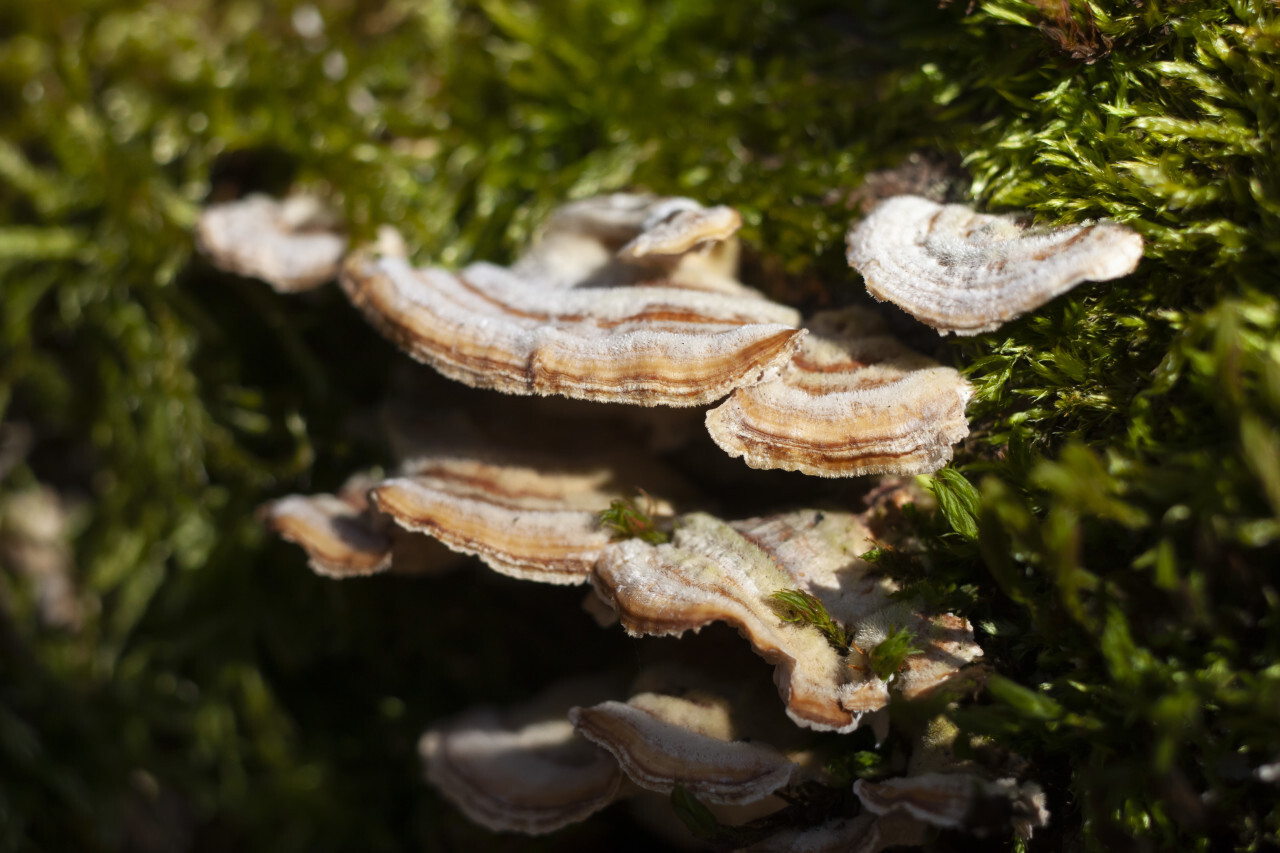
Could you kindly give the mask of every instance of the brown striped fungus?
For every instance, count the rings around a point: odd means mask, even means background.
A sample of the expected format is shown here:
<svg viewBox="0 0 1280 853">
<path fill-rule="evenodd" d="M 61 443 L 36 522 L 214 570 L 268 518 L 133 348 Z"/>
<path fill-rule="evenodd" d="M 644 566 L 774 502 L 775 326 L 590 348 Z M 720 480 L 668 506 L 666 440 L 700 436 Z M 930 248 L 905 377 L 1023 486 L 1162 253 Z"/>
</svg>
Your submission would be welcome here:
<svg viewBox="0 0 1280 853">
<path fill-rule="evenodd" d="M 732 720 L 735 709 L 719 697 L 704 692 L 680 696 L 644 691 L 624 702 L 612 700 L 592 706 L 571 708 L 568 717 L 579 733 L 614 756 L 628 777 L 642 788 L 669 795 L 677 785 L 708 802 L 739 805 L 757 802 L 791 783 L 802 769 L 776 748 L 766 743 L 743 741 Z"/>
<path fill-rule="evenodd" d="M 994 330 L 1006 322 L 1035 309 L 1084 281 L 1107 281 L 1127 275 L 1135 269 L 1143 253 L 1143 238 L 1131 229 L 1111 223 L 1048 228 L 1031 225 L 1019 217 L 987 215 L 957 204 L 943 205 L 922 197 L 907 195 L 887 199 L 848 232 L 848 263 L 863 275 L 868 290 L 877 300 L 890 301 L 943 334 L 973 335 Z"/>
<path fill-rule="evenodd" d="M 973 390 L 957 371 L 910 350 L 886 334 L 877 316 L 859 308 L 818 314 L 807 325 L 809 333 L 796 354 L 775 378 L 735 391 L 727 401 L 707 414 L 706 425 L 714 441 L 731 456 L 740 457 L 752 468 L 779 468 L 821 477 L 843 477 L 881 473 L 909 474 L 934 472 L 952 458 L 952 446 L 969 434 L 964 408 Z"/>
<path fill-rule="evenodd" d="M 669 406 L 706 405 L 742 385 L 753 384 L 786 362 L 800 343 L 799 315 L 792 309 L 768 301 L 720 274 L 681 272 L 680 260 L 702 246 L 731 236 L 740 220 L 726 208 L 703 209 L 688 200 L 624 196 L 607 198 L 595 207 L 579 202 L 554 218 L 548 236 L 511 269 L 479 262 L 456 272 L 435 268 L 415 268 L 402 258 L 358 253 L 347 260 L 340 280 L 349 298 L 378 330 L 415 358 L 463 384 L 515 394 L 559 395 L 596 401 Z M 612 242 L 631 238 L 611 253 Z"/>
<path fill-rule="evenodd" d="M 1050 821 L 1044 792 L 1037 783 L 1021 778 L 1028 768 L 1025 761 L 996 749 L 968 746 L 973 758 L 958 758 L 955 747 L 962 738 L 959 728 L 943 716 L 926 722 L 917 732 L 905 775 L 876 781 L 858 779 L 852 789 L 869 813 L 881 816 L 907 818 L 930 826 L 961 830 L 981 836 L 1012 829 L 1015 835 L 1026 840 Z"/>
<path fill-rule="evenodd" d="M 554 584 L 583 584 L 603 549 L 611 542 L 611 533 L 600 524 L 600 516 L 614 501 L 630 497 L 636 484 L 623 485 L 607 458 L 545 461 L 541 468 L 531 466 L 527 460 L 455 453 L 419 457 L 406 467 L 405 474 L 374 485 L 371 495 L 378 508 L 407 530 L 430 535 L 456 551 L 475 555 L 500 574 Z M 665 501 L 655 498 L 650 507 L 655 514 L 669 516 L 673 510 Z"/>
</svg>

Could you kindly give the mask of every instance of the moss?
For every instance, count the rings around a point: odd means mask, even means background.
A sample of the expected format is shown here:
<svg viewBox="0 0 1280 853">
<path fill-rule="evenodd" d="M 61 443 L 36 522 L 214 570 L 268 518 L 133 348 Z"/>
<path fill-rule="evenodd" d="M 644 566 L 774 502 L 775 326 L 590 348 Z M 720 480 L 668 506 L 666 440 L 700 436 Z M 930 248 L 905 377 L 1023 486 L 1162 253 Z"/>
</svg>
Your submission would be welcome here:
<svg viewBox="0 0 1280 853">
<path fill-rule="evenodd" d="M 832 618 L 821 601 L 810 593 L 799 589 L 784 589 L 776 591 L 770 595 L 770 602 L 783 622 L 808 624 L 816 628 L 827 640 L 831 647 L 842 654 L 847 654 L 853 641 L 852 634 L 843 626 Z"/>
<path fill-rule="evenodd" d="M 923 654 L 923 650 L 914 645 L 915 635 L 908 629 L 900 629 L 891 625 L 888 630 L 884 639 L 869 651 L 868 658 L 872 670 L 881 680 L 886 680 L 901 669 L 908 657 Z"/>
<path fill-rule="evenodd" d="M 628 499 L 615 499 L 607 510 L 600 513 L 600 525 L 610 532 L 615 540 L 637 538 L 651 545 L 665 544 L 669 539 L 669 535 L 657 527 L 653 519 L 653 503 L 650 496 L 642 492 L 642 496 L 645 503 L 644 509 L 637 507 L 635 501 Z"/>
<path fill-rule="evenodd" d="M 156 827 L 218 846 L 319 850 L 459 847 L 483 838 L 411 784 L 413 738 L 427 720 L 451 710 L 448 686 L 477 699 L 512 699 L 551 677 L 573 620 L 545 639 L 527 607 L 570 612 L 558 596 L 492 581 L 453 582 L 427 594 L 392 578 L 338 589 L 307 577 L 296 552 L 263 543 L 251 510 L 267 494 L 336 486 L 345 471 L 387 458 L 348 418 L 381 398 L 395 356 L 331 293 L 290 302 L 191 260 L 190 225 L 204 200 L 298 181 L 334 194 L 360 236 L 394 221 L 421 255 L 451 263 L 510 256 L 557 200 L 635 185 L 740 207 L 753 272 L 773 294 L 808 307 L 857 299 L 858 281 L 843 265 L 842 238 L 861 177 L 922 148 L 961 159 L 973 201 L 1061 223 L 1108 215 L 1141 231 L 1148 247 L 1140 272 L 1120 282 L 1085 286 L 997 332 L 940 347 L 975 383 L 974 432 L 951 469 L 930 480 L 941 512 L 914 511 L 915 541 L 880 563 L 921 595 L 969 615 L 999 677 L 953 716 L 967 731 L 1021 752 L 1047 784 L 1055 823 L 1028 847 L 1259 849 L 1280 840 L 1274 788 L 1254 772 L 1280 754 L 1278 539 L 1280 535 L 1280 156 L 1280 14 L 1264 0 L 986 3 L 791 2 L 320 2 L 324 36 L 303 39 L 290 20 L 295 4 L 49 0 L 0 10 L 0 411 L 7 431 L 33 435 L 28 454 L 1 466 L 0 494 L 47 482 L 83 510 L 74 549 L 79 593 L 91 606 L 79 632 L 41 625 L 34 588 L 17 573 L 4 572 L 0 709 L 0 848 L 121 849 Z M 446 648 L 447 631 L 466 633 L 476 597 L 505 621 L 462 660 Z M 585 630 L 577 645 L 600 666 L 626 644 Z M 590 846 L 604 838 L 589 827 L 549 844 Z"/>
</svg>

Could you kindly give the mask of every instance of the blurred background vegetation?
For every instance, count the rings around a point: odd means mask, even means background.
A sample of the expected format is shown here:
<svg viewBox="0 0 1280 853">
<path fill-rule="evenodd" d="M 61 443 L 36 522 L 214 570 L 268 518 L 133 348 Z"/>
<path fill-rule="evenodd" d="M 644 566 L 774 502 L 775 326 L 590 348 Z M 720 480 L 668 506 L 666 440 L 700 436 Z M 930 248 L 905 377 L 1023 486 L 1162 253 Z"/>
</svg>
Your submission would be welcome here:
<svg viewBox="0 0 1280 853">
<path fill-rule="evenodd" d="M 1280 12 L 1265 0 L 1000 0 L 939 8 L 933 0 L 562 0 L 313 0 L 309 3 L 202 0 L 48 0 L 0 5 L 0 850 L 214 850 L 587 849 L 645 845 L 619 814 L 541 841 L 487 837 L 420 784 L 414 742 L 428 721 L 476 701 L 516 701 L 565 672 L 587 672 L 634 653 L 625 639 L 576 617 L 577 597 L 468 570 L 432 581 L 389 577 L 337 584 L 310 575 L 298 550 L 267 540 L 252 514 L 261 501 L 287 491 L 333 489 L 352 469 L 392 461 L 366 422 L 401 359 L 330 290 L 290 300 L 193 258 L 190 231 L 202 204 L 256 191 L 308 185 L 342 206 L 357 238 L 393 222 L 422 261 L 508 260 L 558 200 L 638 187 L 739 207 L 756 283 L 806 308 L 848 301 L 861 287 L 842 255 L 863 177 L 921 150 L 957 167 L 968 200 L 1061 223 L 1110 216 L 1143 233 L 1148 257 L 1130 279 L 1086 287 L 991 335 L 934 345 L 975 382 L 974 433 L 948 471 L 930 481 L 942 512 L 919 518 L 920 547 L 885 564 L 974 621 L 997 677 L 952 717 L 1027 757 L 1049 792 L 1054 824 L 1029 849 L 1265 850 L 1280 845 L 1280 430 Z"/>
</svg>

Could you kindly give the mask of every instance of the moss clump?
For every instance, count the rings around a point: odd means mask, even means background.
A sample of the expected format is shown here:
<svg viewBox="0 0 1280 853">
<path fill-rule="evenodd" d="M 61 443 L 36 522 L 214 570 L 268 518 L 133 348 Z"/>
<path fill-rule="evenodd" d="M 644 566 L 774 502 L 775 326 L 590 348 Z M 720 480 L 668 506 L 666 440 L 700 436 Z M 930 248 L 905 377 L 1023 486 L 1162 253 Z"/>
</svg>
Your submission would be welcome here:
<svg viewBox="0 0 1280 853">
<path fill-rule="evenodd" d="M 647 494 L 641 493 L 645 504 L 644 509 L 640 509 L 632 499 L 616 499 L 612 501 L 610 507 L 600 514 L 600 523 L 607 530 L 611 531 L 614 539 L 638 538 L 651 545 L 663 544 L 669 540 L 669 535 L 657 527 L 652 517 L 654 510 L 652 499 Z"/>
<path fill-rule="evenodd" d="M 908 657 L 923 654 L 923 650 L 914 645 L 915 636 L 909 629 L 890 626 L 884 639 L 869 651 L 868 660 L 872 670 L 881 680 L 886 680 L 901 669 Z"/>
<path fill-rule="evenodd" d="M 832 618 L 821 601 L 810 593 L 797 589 L 785 589 L 776 591 L 770 595 L 770 602 L 783 622 L 808 624 L 816 628 L 825 637 L 832 648 L 843 654 L 848 652 L 853 641 L 853 636 L 846 628 Z"/>
<path fill-rule="evenodd" d="M 0 667 L 0 848 L 122 849 L 162 827 L 173 850 L 200 838 L 240 849 L 447 849 L 481 842 L 453 813 L 413 788 L 412 738 L 457 695 L 508 700 L 550 679 L 573 620 L 550 636 L 528 614 L 565 606 L 550 593 L 478 580 L 428 594 L 395 578 L 340 590 L 306 577 L 296 552 L 263 544 L 251 508 L 269 493 L 336 487 L 344 471 L 388 458 L 349 418 L 383 396 L 392 355 L 332 293 L 291 302 L 191 261 L 190 226 L 205 200 L 300 181 L 335 195 L 359 237 L 393 221 L 422 255 L 449 263 L 508 257 L 557 200 L 636 185 L 742 209 L 753 274 L 774 294 L 807 307 L 855 299 L 859 284 L 843 264 L 842 239 L 861 177 L 922 148 L 962 161 L 974 202 L 1067 223 L 1106 215 L 1140 230 L 1149 248 L 1137 275 L 1083 288 L 996 332 L 941 348 L 975 383 L 974 432 L 952 469 L 930 479 L 941 513 L 913 512 L 917 543 L 881 565 L 974 621 L 998 678 L 954 719 L 967 731 L 1024 754 L 1045 781 L 1055 822 L 1031 847 L 1261 849 L 1280 840 L 1274 785 L 1262 771 L 1280 756 L 1280 589 L 1280 266 L 1280 13 L 1265 0 L 955 3 L 663 0 L 281 4 L 48 0 L 0 9 L 0 498 L 48 483 L 73 507 L 75 587 L 88 615 L 76 631 L 40 623 L 37 589 L 5 556 Z M 623 641 L 591 631 L 575 670 L 603 664 Z M 473 629 L 478 598 L 509 632 Z M 450 632 L 479 637 L 465 660 L 445 647 Z M 551 844 L 603 844 L 590 827 Z"/>
</svg>

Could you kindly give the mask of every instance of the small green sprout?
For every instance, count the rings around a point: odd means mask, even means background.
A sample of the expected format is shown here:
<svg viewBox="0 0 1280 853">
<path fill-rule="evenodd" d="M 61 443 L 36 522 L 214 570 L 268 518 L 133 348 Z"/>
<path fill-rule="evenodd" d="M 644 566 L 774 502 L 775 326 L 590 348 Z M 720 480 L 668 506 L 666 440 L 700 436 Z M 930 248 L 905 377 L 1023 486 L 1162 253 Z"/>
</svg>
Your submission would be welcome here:
<svg viewBox="0 0 1280 853">
<path fill-rule="evenodd" d="M 638 507 L 636 501 L 629 499 L 614 499 L 609 508 L 600 513 L 600 523 L 607 529 L 612 531 L 614 540 L 637 538 L 652 545 L 659 545 L 668 541 L 669 536 L 657 527 L 652 518 L 654 511 L 654 501 L 644 490 L 639 490 L 644 502 L 643 511 Z"/>
<path fill-rule="evenodd" d="M 867 656 L 872 671 L 882 680 L 886 680 L 901 668 L 909 656 L 924 654 L 922 650 L 914 645 L 915 635 L 906 628 L 899 629 L 891 625 L 885 639 L 875 646 Z"/>
<path fill-rule="evenodd" d="M 848 651 L 853 639 L 852 634 L 832 618 L 820 600 L 805 591 L 796 589 L 785 589 L 774 592 L 770 597 L 775 610 L 784 622 L 802 622 L 812 625 L 822 632 L 831 646 L 842 654 Z"/>
<path fill-rule="evenodd" d="M 702 802 L 681 785 L 677 784 L 673 787 L 670 797 L 671 803 L 677 815 L 694 836 L 705 841 L 716 840 L 722 833 L 722 828 L 718 820 Z"/>
<path fill-rule="evenodd" d="M 868 652 L 854 643 L 854 634 L 832 618 L 821 601 L 809 593 L 799 589 L 785 589 L 774 592 L 770 597 L 773 607 L 784 622 L 802 622 L 814 626 L 824 635 L 831 646 L 843 655 L 853 649 L 860 654 L 877 677 L 885 681 L 902 667 L 907 657 L 924 653 L 914 645 L 915 635 L 909 630 L 890 626 L 885 639 Z M 866 672 L 866 666 L 849 664 L 853 668 Z"/>
</svg>

